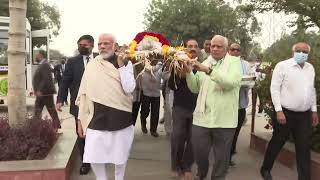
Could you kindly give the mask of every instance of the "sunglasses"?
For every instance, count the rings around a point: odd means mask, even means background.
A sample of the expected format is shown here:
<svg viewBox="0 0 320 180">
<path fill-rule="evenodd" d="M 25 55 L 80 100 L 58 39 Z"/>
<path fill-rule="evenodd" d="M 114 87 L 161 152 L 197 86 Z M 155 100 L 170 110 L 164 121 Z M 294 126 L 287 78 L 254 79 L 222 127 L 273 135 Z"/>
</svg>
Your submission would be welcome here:
<svg viewBox="0 0 320 180">
<path fill-rule="evenodd" d="M 307 54 L 310 52 L 307 51 L 297 50 L 294 52 L 301 53 L 301 52 Z"/>
<path fill-rule="evenodd" d="M 240 52 L 240 49 L 235 49 L 233 48 L 229 50 L 233 51 L 237 51 Z"/>
</svg>

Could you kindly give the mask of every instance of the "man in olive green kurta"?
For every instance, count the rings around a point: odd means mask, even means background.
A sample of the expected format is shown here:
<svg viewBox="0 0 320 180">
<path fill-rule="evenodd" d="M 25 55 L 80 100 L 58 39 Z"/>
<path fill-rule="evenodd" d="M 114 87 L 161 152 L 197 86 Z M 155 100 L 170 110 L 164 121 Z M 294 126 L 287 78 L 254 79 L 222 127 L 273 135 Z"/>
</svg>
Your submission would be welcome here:
<svg viewBox="0 0 320 180">
<path fill-rule="evenodd" d="M 188 73 L 186 78 L 188 86 L 193 93 L 199 93 L 196 108 L 193 114 L 193 121 L 192 140 L 197 166 L 198 164 L 198 177 L 202 180 L 206 177 L 208 171 L 209 161 L 209 154 L 211 147 L 213 147 L 214 157 L 214 165 L 211 180 L 225 179 L 229 164 L 230 152 L 235 130 L 237 126 L 238 116 L 239 94 L 241 75 L 241 68 L 239 58 L 228 55 L 227 52 L 228 43 L 225 37 L 217 35 L 211 41 L 211 55 L 202 64 L 195 62 L 196 63 L 192 66 L 199 71 L 196 74 Z"/>
</svg>

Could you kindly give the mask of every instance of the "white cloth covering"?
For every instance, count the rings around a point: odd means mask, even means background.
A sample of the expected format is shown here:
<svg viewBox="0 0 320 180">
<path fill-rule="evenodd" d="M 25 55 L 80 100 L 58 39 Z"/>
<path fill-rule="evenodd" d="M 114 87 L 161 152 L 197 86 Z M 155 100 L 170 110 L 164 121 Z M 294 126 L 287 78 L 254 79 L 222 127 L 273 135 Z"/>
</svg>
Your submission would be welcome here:
<svg viewBox="0 0 320 180">
<path fill-rule="evenodd" d="M 131 148 L 134 136 L 134 126 L 132 125 L 128 127 L 121 130 L 115 131 L 107 131 L 93 130 L 89 128 L 87 130 L 83 161 L 85 163 L 109 163 L 117 165 L 125 164 L 127 162 Z"/>
</svg>

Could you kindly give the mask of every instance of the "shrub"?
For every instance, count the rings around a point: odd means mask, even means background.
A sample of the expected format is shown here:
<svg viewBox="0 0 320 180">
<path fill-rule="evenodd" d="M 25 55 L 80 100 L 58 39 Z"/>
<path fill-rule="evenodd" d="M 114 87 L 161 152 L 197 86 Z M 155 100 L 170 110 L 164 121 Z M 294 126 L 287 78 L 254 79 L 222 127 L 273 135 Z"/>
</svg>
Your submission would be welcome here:
<svg viewBox="0 0 320 180">
<path fill-rule="evenodd" d="M 57 139 L 58 135 L 55 130 L 52 126 L 51 120 L 47 119 L 42 120 L 35 120 L 29 116 L 26 120 L 27 120 L 26 126 L 21 127 L 16 129 L 9 127 L 8 118 L 7 116 L 4 117 L 0 117 L 0 161 L 21 160 L 37 160 L 45 158 L 55 143 Z"/>
</svg>

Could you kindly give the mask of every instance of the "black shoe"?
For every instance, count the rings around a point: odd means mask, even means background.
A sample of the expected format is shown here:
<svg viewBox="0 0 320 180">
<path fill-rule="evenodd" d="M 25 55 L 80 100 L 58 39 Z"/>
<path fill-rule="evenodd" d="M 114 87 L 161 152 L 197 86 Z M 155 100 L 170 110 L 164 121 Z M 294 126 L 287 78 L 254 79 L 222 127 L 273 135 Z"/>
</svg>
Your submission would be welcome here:
<svg viewBox="0 0 320 180">
<path fill-rule="evenodd" d="M 272 177 L 270 171 L 266 170 L 265 171 L 262 167 L 260 170 L 260 172 L 261 176 L 265 179 L 263 180 L 272 180 Z"/>
<path fill-rule="evenodd" d="M 159 134 L 156 132 L 151 132 L 150 134 L 154 137 L 159 137 Z"/>
<path fill-rule="evenodd" d="M 160 119 L 162 120 L 159 121 L 160 124 L 164 124 L 165 120 L 164 117 Z"/>
<path fill-rule="evenodd" d="M 147 128 L 142 126 L 141 129 L 144 134 L 147 134 L 148 132 Z"/>
<path fill-rule="evenodd" d="M 235 167 L 236 165 L 236 163 L 234 161 L 230 160 L 229 165 L 231 167 Z"/>
<path fill-rule="evenodd" d="M 81 167 L 80 168 L 80 175 L 85 175 L 89 173 L 90 169 L 91 169 L 90 164 L 86 163 L 82 163 Z"/>
</svg>

